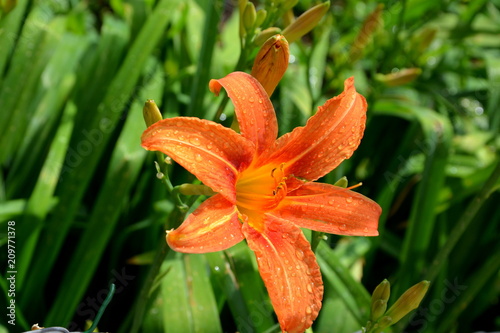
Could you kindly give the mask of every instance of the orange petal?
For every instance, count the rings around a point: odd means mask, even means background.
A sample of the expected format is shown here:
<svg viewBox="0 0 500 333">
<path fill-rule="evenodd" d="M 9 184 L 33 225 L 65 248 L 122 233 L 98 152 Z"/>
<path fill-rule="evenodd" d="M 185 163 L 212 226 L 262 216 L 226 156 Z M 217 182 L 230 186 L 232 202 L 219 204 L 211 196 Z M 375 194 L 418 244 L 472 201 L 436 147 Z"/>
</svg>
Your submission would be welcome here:
<svg viewBox="0 0 500 333">
<path fill-rule="evenodd" d="M 210 81 L 209 88 L 214 94 L 218 95 L 222 87 L 225 88 L 235 107 L 235 112 L 239 123 L 239 127 L 242 135 L 254 143 L 256 147 L 256 151 L 259 155 L 273 144 L 277 136 L 277 121 L 274 109 L 265 90 L 257 80 L 249 74 L 241 72 L 234 72 L 221 79 Z"/>
<path fill-rule="evenodd" d="M 284 220 L 271 216 L 265 215 L 264 220 L 264 227 L 261 233 L 246 223 L 241 227 L 250 248 L 255 252 L 260 273 L 268 291 L 273 306 L 276 313 L 282 330 L 291 333 L 301 333 L 311 326 L 313 321 L 317 316 L 321 307 L 321 302 L 323 295 L 323 285 L 319 268 L 309 244 L 299 228 Z"/>
<path fill-rule="evenodd" d="M 235 186 L 238 173 L 250 164 L 254 151 L 251 143 L 236 132 L 213 122 L 196 118 L 177 117 L 159 121 L 152 125 L 142 135 L 142 146 L 149 150 L 157 150 L 165 153 L 190 172 L 206 185 L 225 196 L 229 200 L 234 203 L 236 199 Z"/>
<path fill-rule="evenodd" d="M 271 213 L 283 219 L 288 220 L 300 227 L 333 234 L 361 236 L 377 236 L 378 221 L 382 210 L 380 206 L 375 202 L 359 193 L 343 188 L 327 184 L 317 183 L 309 183 L 302 186 L 298 189 L 288 194 L 281 202 L 277 209 Z"/>
<path fill-rule="evenodd" d="M 167 232 L 167 242 L 172 249 L 179 252 L 190 253 L 203 253 L 224 250 L 238 243 L 244 239 L 241 229 L 241 224 L 238 218 L 238 211 L 235 205 L 227 201 L 222 195 L 218 194 L 204 201 L 193 213 L 191 213 L 178 229 Z"/>
<path fill-rule="evenodd" d="M 367 105 L 364 97 L 357 93 L 354 86 L 354 78 L 345 80 L 345 89 L 342 94 L 327 101 L 323 106 L 319 108 L 316 114 L 309 119 L 305 127 L 296 128 L 290 133 L 278 139 L 269 157 L 263 158 L 259 164 L 265 164 L 272 160 L 278 163 L 285 163 L 286 173 L 312 181 L 322 177 L 336 167 L 345 159 L 349 158 L 357 148 L 363 135 L 365 126 Z"/>
</svg>

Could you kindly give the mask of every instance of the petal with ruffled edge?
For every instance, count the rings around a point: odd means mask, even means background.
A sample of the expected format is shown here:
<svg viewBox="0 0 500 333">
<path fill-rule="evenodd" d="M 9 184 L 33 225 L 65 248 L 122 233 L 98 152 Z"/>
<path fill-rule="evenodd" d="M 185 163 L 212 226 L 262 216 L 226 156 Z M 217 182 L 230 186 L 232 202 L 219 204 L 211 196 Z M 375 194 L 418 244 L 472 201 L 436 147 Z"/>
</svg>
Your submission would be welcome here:
<svg viewBox="0 0 500 333">
<path fill-rule="evenodd" d="M 300 227 L 333 234 L 359 236 L 377 236 L 378 221 L 381 214 L 381 207 L 375 202 L 359 193 L 343 188 L 328 184 L 316 183 L 309 183 L 302 186 L 298 189 L 290 193 L 281 201 L 279 206 L 271 214 L 289 221 Z"/>
<path fill-rule="evenodd" d="M 213 122 L 196 118 L 177 117 L 159 121 L 146 129 L 142 136 L 142 146 L 149 150 L 157 150 L 165 153 L 191 173 L 195 175 L 199 180 L 216 192 L 220 193 L 232 203 L 236 202 L 235 186 L 238 174 L 250 164 L 254 155 L 254 148 L 252 143 L 236 132 Z"/>
<path fill-rule="evenodd" d="M 226 200 L 222 195 L 218 194 L 204 201 L 180 226 L 180 227 L 172 231 L 167 232 L 167 242 L 172 249 L 179 252 L 188 253 L 203 253 L 224 250 L 238 243 L 244 239 L 241 229 L 241 224 L 238 211 L 235 205 Z"/>
<path fill-rule="evenodd" d="M 265 90 L 257 80 L 249 74 L 241 72 L 234 72 L 221 79 L 210 81 L 209 88 L 214 94 L 218 95 L 223 86 L 226 90 L 234 105 L 237 118 L 242 136 L 255 143 L 257 155 L 270 148 L 276 139 L 278 131 L 277 121 L 274 109 Z"/>
<path fill-rule="evenodd" d="M 248 223 L 243 224 L 242 229 L 249 246 L 255 253 L 259 267 L 259 271 L 268 291 L 271 301 L 276 313 L 282 330 L 291 333 L 301 333 L 309 327 L 317 316 L 321 307 L 321 302 L 323 295 L 323 285 L 319 268 L 309 244 L 299 228 L 288 222 L 272 216 L 264 215 L 263 230 L 259 231 L 255 229 Z"/>
<path fill-rule="evenodd" d="M 327 101 L 323 106 L 319 107 L 317 113 L 309 119 L 305 127 L 299 127 L 278 139 L 271 152 L 258 163 L 262 165 L 273 161 L 277 163 L 285 163 L 285 169 L 287 173 L 310 181 L 314 181 L 328 173 L 346 159 L 350 157 L 357 148 L 363 135 L 365 126 L 367 105 L 364 97 L 356 92 L 354 85 L 354 78 L 345 80 L 345 89 L 343 93 Z M 289 184 L 294 182 L 290 176 Z M 291 188 L 298 187 L 291 184 Z"/>
</svg>

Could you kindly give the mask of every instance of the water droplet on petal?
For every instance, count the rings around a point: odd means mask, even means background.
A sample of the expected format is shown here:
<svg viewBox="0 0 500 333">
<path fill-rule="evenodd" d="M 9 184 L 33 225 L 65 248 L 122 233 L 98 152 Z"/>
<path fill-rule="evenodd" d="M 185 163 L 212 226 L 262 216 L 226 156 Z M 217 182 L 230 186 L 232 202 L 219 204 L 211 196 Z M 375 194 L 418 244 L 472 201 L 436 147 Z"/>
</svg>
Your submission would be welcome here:
<svg viewBox="0 0 500 333">
<path fill-rule="evenodd" d="M 347 225 L 345 224 L 341 224 L 339 227 L 340 230 L 343 231 L 347 230 Z"/>
<path fill-rule="evenodd" d="M 308 284 L 307 286 L 307 290 L 309 293 L 313 293 L 313 289 L 311 285 L 312 284 Z"/>
<path fill-rule="evenodd" d="M 203 160 L 203 159 L 200 154 L 197 154 L 195 158 L 196 161 L 198 162 L 202 162 Z M 217 208 L 217 205 L 216 206 Z"/>
<path fill-rule="evenodd" d="M 303 260 L 304 256 L 304 254 L 302 250 L 298 249 L 297 249 L 295 253 L 297 258 L 300 260 Z"/>
<path fill-rule="evenodd" d="M 306 312 L 307 314 L 311 314 L 312 312 L 312 310 L 310 306 L 307 306 L 306 308 Z"/>
<path fill-rule="evenodd" d="M 352 203 L 353 202 L 353 198 L 351 197 L 347 197 L 346 200 L 347 203 Z"/>
<path fill-rule="evenodd" d="M 194 145 L 200 145 L 200 141 L 199 138 L 195 137 L 194 138 L 190 138 L 189 141 L 191 143 Z"/>
</svg>

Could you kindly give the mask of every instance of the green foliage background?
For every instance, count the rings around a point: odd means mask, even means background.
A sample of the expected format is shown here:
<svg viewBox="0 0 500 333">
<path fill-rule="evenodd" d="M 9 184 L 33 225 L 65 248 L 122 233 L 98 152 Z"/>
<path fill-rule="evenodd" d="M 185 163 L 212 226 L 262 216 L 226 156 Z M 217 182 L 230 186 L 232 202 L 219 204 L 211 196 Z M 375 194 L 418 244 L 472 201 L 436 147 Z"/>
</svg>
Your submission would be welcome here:
<svg viewBox="0 0 500 333">
<path fill-rule="evenodd" d="M 9 325 L 5 314 L 0 315 L 0 332 L 21 332 L 38 322 L 41 326 L 63 326 L 82 331 L 86 319 L 93 319 L 112 281 L 117 285 L 116 293 L 99 326 L 101 332 L 275 332 L 279 329 L 253 257 L 244 242 L 222 253 L 186 255 L 168 251 L 164 239 L 164 228 L 176 226 L 183 219 L 161 181 L 157 179 L 153 162 L 156 155 L 140 148 L 140 135 L 145 128 L 141 110 L 146 99 L 154 99 L 166 117 L 182 115 L 212 119 L 221 102 L 207 91 L 208 79 L 222 77 L 236 69 L 249 71 L 257 46 L 252 49 L 246 62 L 238 64 L 240 50 L 238 8 L 234 1 L 172 0 L 127 1 L 19 0 L 13 9 L 0 17 L 0 208 L 1 308 L 8 311 L 7 221 L 15 221 L 16 271 L 16 326 Z M 383 208 L 379 238 L 328 236 L 316 250 L 326 289 L 322 312 L 312 328 L 314 332 L 355 332 L 367 323 L 372 289 L 386 277 L 391 282 L 393 299 L 424 278 L 433 284 L 419 310 L 392 329 L 396 332 L 461 332 L 500 330 L 499 298 L 500 290 L 499 128 L 500 124 L 500 1 L 385 1 L 380 20 L 363 23 L 378 5 L 373 1 L 332 1 L 328 14 L 314 31 L 291 45 L 292 63 L 273 97 L 282 134 L 305 123 L 319 104 L 341 92 L 343 80 L 354 75 L 357 88 L 369 101 L 368 122 L 364 138 L 355 155 L 323 179 L 331 184 L 346 174 L 351 183 L 364 182 L 358 190 L 378 202 Z M 386 75 L 406 68 L 419 68 L 422 74 L 409 83 L 395 85 Z M 196 180 L 175 164 L 169 171 L 174 185 Z M 301 1 L 293 9 L 297 16 L 317 3 L 313 1 Z M 184 198 L 194 208 L 204 197 Z M 228 106 L 223 123 L 229 125 L 233 115 Z M 262 1 L 257 7 L 271 6 L 271 1 Z M 1 0 L 5 10 L 12 1 Z M 149 273 L 155 262 L 158 272 Z"/>
</svg>

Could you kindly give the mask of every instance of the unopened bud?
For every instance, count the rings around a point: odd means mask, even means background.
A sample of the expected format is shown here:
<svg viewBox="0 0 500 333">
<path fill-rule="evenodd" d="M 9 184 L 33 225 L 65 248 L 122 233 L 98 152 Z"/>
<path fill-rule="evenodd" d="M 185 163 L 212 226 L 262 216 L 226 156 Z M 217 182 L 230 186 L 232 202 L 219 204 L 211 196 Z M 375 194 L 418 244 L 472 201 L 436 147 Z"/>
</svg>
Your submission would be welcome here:
<svg viewBox="0 0 500 333">
<path fill-rule="evenodd" d="M 361 29 L 356 37 L 351 47 L 349 57 L 350 61 L 354 62 L 360 59 L 366 46 L 372 38 L 377 29 L 382 25 L 382 13 L 384 6 L 383 4 L 379 4 L 376 8 L 365 20 Z"/>
<path fill-rule="evenodd" d="M 372 301 L 381 300 L 383 300 L 388 301 L 390 296 L 390 282 L 386 279 L 384 279 L 375 289 L 372 295 Z"/>
<path fill-rule="evenodd" d="M 417 51 L 420 54 L 427 50 L 427 49 L 434 40 L 437 34 L 437 29 L 435 28 L 427 28 L 417 35 L 413 42 L 417 47 Z"/>
<path fill-rule="evenodd" d="M 424 280 L 408 289 L 390 308 L 385 315 L 391 318 L 391 325 L 396 323 L 402 318 L 410 312 L 418 307 L 420 303 L 425 295 L 429 287 L 430 282 Z"/>
<path fill-rule="evenodd" d="M 267 40 L 273 36 L 281 33 L 281 29 L 277 27 L 271 27 L 264 30 L 263 30 L 255 37 L 254 42 L 255 45 L 261 47 Z"/>
<path fill-rule="evenodd" d="M 243 39 L 245 37 L 246 33 L 246 29 L 245 29 L 243 17 L 244 17 L 244 12 L 245 12 L 248 1 L 249 0 L 239 0 L 238 2 L 239 16 L 240 20 L 239 29 L 239 34 L 241 39 Z"/>
<path fill-rule="evenodd" d="M 321 4 L 315 6 L 306 11 L 293 22 L 284 29 L 283 34 L 285 36 L 289 43 L 292 43 L 300 38 L 313 29 L 327 12 L 330 6 L 330 2 L 328 1 Z"/>
<path fill-rule="evenodd" d="M 255 27 L 260 27 L 263 23 L 265 19 L 267 16 L 267 11 L 264 9 L 259 9 L 256 14 L 255 25 Z"/>
<path fill-rule="evenodd" d="M 342 187 L 343 188 L 347 188 L 348 182 L 348 180 L 346 176 L 344 176 L 338 180 L 334 183 L 334 186 Z"/>
<path fill-rule="evenodd" d="M 281 35 L 275 35 L 266 41 L 259 51 L 256 57 L 252 68 L 251 75 L 259 81 L 269 96 L 271 96 L 277 85 L 283 76 L 288 66 L 289 60 L 289 46 L 287 40 Z"/>
<path fill-rule="evenodd" d="M 144 106 L 143 109 L 143 115 L 147 128 L 158 121 L 162 120 L 162 116 L 160 111 L 154 101 L 150 99 L 146 101 Z"/>
<path fill-rule="evenodd" d="M 390 295 L 390 285 L 389 281 L 385 279 L 385 280 L 380 283 L 375 289 L 372 295 L 371 310 L 371 314 L 370 319 L 374 321 L 378 320 L 385 312 L 387 308 L 387 303 L 389 299 Z"/>
<path fill-rule="evenodd" d="M 392 318 L 389 316 L 383 316 L 378 322 L 378 327 L 379 329 L 383 329 L 388 327 L 394 324 L 393 318 Z"/>
<path fill-rule="evenodd" d="M 399 86 L 414 81 L 423 71 L 419 68 L 406 68 L 398 71 L 398 72 L 387 74 L 376 74 L 375 79 L 378 81 L 383 83 L 388 86 Z"/>
<path fill-rule="evenodd" d="M 246 30 L 247 31 L 253 30 L 256 19 L 257 16 L 255 7 L 253 3 L 252 2 L 248 2 L 245 9 L 243 16 L 243 23 Z"/>
<path fill-rule="evenodd" d="M 205 185 L 191 184 L 183 184 L 178 187 L 179 193 L 186 195 L 202 195 L 211 196 L 215 194 L 216 194 L 211 188 Z"/>
</svg>

